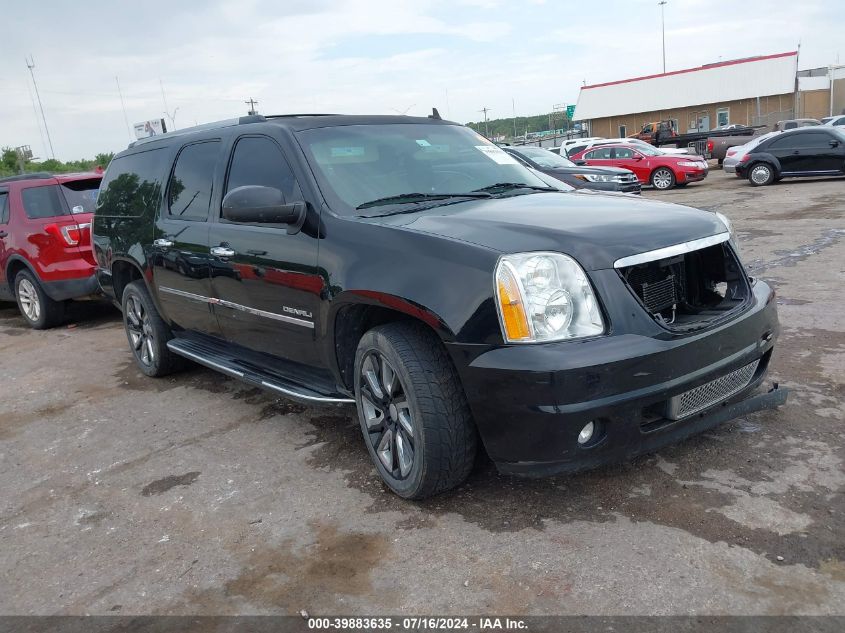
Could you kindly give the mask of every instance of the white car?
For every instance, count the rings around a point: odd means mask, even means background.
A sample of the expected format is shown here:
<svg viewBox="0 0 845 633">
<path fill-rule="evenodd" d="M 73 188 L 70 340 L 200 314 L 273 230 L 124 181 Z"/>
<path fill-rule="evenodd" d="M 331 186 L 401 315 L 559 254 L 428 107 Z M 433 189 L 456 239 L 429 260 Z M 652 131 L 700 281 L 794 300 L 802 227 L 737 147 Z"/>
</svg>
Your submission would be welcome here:
<svg viewBox="0 0 845 633">
<path fill-rule="evenodd" d="M 566 147 L 566 155 L 572 155 L 597 146 L 609 144 L 626 144 L 640 147 L 644 146 L 663 154 L 675 155 L 691 153 L 685 148 L 678 148 L 656 147 L 644 141 L 634 138 L 598 138 L 596 139 L 578 139 L 579 142 Z"/>
<path fill-rule="evenodd" d="M 830 126 L 845 126 L 845 114 L 840 116 L 827 117 L 821 120 L 823 125 Z"/>
<path fill-rule="evenodd" d="M 559 148 L 555 148 L 559 154 L 565 157 L 570 154 L 570 150 L 574 147 L 578 147 L 582 149 L 592 142 L 604 140 L 602 137 L 586 137 L 582 138 L 575 138 L 564 140 L 561 144 Z"/>
</svg>

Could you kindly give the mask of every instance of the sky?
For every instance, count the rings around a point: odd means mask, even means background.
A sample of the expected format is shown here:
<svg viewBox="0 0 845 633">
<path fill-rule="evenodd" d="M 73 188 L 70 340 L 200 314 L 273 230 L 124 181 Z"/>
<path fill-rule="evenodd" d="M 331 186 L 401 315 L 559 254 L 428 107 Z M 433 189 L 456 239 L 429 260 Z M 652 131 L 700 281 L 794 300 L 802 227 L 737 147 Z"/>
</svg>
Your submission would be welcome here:
<svg viewBox="0 0 845 633">
<path fill-rule="evenodd" d="M 61 160 L 92 158 L 96 153 L 123 150 L 132 138 L 130 124 L 160 117 L 180 128 L 246 114 L 246 99 L 255 98 L 260 113 L 324 112 L 427 115 L 435 105 L 444 117 L 461 122 L 482 120 L 481 108 L 488 107 L 490 119 L 546 113 L 554 106 L 576 103 L 579 86 L 660 72 L 662 68 L 660 8 L 656 0 L 245 0 L 107 2 L 40 0 L 4 3 L 4 34 L 0 41 L 0 147 L 30 145 L 37 158 L 51 155 L 25 59 L 31 56 L 55 156 Z M 666 68 L 670 71 L 723 60 L 795 50 L 800 42 L 800 69 L 845 62 L 841 0 L 768 0 L 765 4 L 715 0 L 669 0 L 665 8 Z M 123 94 L 124 117 L 117 82 Z"/>
</svg>

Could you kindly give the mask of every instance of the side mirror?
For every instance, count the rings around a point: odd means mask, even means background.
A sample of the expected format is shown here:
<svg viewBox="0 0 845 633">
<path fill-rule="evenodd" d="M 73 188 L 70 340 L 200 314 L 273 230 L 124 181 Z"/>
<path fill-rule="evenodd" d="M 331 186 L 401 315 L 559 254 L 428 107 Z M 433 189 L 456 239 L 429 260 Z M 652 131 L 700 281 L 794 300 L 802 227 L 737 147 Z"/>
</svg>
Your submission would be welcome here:
<svg viewBox="0 0 845 633">
<path fill-rule="evenodd" d="M 838 140 L 834 139 L 833 138 L 830 142 L 830 146 L 833 148 L 839 147 L 840 143 Z"/>
<path fill-rule="evenodd" d="M 639 154 L 635 154 L 631 157 L 636 161 L 640 161 L 643 160 L 643 156 Z"/>
<path fill-rule="evenodd" d="M 583 166 L 587 165 L 587 161 L 583 159 L 578 159 L 573 161 L 575 165 L 579 166 Z"/>
<path fill-rule="evenodd" d="M 276 188 L 254 185 L 248 185 L 232 189 L 223 199 L 222 212 L 223 218 L 229 221 L 238 223 L 283 224 L 288 225 L 288 233 L 295 233 L 301 228 L 304 222 L 306 213 L 306 203 L 301 201 L 286 204 L 283 193 Z"/>
</svg>

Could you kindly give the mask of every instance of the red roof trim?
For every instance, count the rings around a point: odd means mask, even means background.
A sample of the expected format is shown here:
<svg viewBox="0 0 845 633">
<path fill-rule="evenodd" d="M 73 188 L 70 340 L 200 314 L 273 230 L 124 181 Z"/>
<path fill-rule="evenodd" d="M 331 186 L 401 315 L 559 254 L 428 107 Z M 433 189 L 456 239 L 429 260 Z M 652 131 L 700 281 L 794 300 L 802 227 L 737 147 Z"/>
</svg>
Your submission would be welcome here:
<svg viewBox="0 0 845 633">
<path fill-rule="evenodd" d="M 744 59 L 721 62 L 704 66 L 657 74 L 650 75 L 627 79 L 596 84 L 582 86 L 581 90 L 633 82 L 675 75 L 708 70 L 716 68 L 760 61 L 798 55 L 798 51 L 775 54 Z"/>
</svg>

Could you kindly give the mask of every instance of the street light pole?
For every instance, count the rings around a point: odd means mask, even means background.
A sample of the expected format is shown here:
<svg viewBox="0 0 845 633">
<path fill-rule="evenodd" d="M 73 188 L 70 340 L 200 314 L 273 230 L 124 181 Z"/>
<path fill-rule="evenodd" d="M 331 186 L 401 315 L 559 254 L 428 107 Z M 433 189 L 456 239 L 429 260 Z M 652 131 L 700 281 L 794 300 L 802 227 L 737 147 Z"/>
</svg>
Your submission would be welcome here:
<svg viewBox="0 0 845 633">
<path fill-rule="evenodd" d="M 662 47 L 663 69 L 663 73 L 666 74 L 666 66 L 665 43 L 665 19 L 664 8 L 667 3 L 667 0 L 660 0 L 658 3 L 661 9 L 661 16 L 662 38 Z"/>
</svg>

